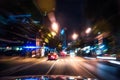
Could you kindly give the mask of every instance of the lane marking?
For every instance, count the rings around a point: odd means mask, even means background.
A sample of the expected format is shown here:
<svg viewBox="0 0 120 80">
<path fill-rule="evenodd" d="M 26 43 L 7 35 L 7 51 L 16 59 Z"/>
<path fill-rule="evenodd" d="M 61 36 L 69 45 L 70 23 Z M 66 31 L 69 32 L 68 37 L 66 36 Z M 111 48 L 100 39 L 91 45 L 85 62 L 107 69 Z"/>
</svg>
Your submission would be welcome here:
<svg viewBox="0 0 120 80">
<path fill-rule="evenodd" d="M 75 61 L 71 59 L 70 59 L 71 62 Z"/>
<path fill-rule="evenodd" d="M 54 62 L 47 72 L 46 75 L 48 75 L 48 74 L 52 69 L 56 63 L 57 61 L 58 63 L 58 60 Z"/>
<path fill-rule="evenodd" d="M 81 67 L 80 65 L 81 69 L 82 69 L 88 73 L 90 75 L 95 78 L 98 78 L 86 68 L 84 67 L 86 66 L 84 66 L 81 64 L 80 63 Z M 86 64 L 86 63 L 85 62 L 85 64 Z"/>
<path fill-rule="evenodd" d="M 32 63 L 27 63 L 26 65 L 26 63 L 22 65 L 16 66 L 8 69 L 1 72 L 0 73 L 2 74 L 6 73 L 5 74 L 7 73 L 7 75 L 10 75 L 20 71 L 24 70 L 33 66 L 40 63 L 46 61 L 44 59 L 38 62 Z M 29 65 L 29 66 L 28 67 L 28 65 Z M 18 68 L 19 68 L 19 69 L 18 70 Z"/>
<path fill-rule="evenodd" d="M 61 61 L 64 61 L 62 58 Z"/>
</svg>

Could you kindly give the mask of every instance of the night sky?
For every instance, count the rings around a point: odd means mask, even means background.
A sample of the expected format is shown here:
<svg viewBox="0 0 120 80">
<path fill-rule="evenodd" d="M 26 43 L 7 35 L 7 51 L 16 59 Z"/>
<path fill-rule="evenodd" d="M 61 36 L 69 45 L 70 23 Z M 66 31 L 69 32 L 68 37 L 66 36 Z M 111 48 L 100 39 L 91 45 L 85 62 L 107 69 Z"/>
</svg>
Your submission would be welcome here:
<svg viewBox="0 0 120 80">
<path fill-rule="evenodd" d="M 57 0 L 57 2 L 56 7 L 57 5 L 56 10 L 56 15 L 57 19 L 61 26 L 62 27 L 67 27 L 67 29 L 71 31 L 71 29 L 74 31 L 78 30 L 79 29 L 80 29 L 81 24 L 82 26 L 81 22 L 84 22 L 84 9 L 85 5 L 84 4 L 84 0 L 73 0 L 75 1 L 71 0 Z"/>
<path fill-rule="evenodd" d="M 58 23 L 59 23 L 61 28 L 67 28 L 67 33 L 68 39 L 71 39 L 71 35 L 75 32 L 79 34 L 81 34 L 81 32 L 84 32 L 87 27 L 93 27 L 94 24 L 98 21 L 102 19 L 104 19 L 109 22 L 112 28 L 113 32 L 119 31 L 120 21 L 120 14 L 119 16 L 120 10 L 120 0 L 56 0 L 56 4 L 55 15 L 56 18 Z M 16 0 L 12 1 L 6 0 L 1 0 L 0 3 L 0 14 L 6 16 L 6 15 L 9 16 L 11 14 L 24 14 L 28 13 L 32 14 L 32 18 L 36 20 L 40 20 L 40 22 L 42 18 L 40 12 L 41 12 L 34 3 L 33 0 L 19 0 L 21 1 Z M 1 21 L 2 23 L 2 18 Z"/>
<path fill-rule="evenodd" d="M 67 27 L 67 31 L 69 35 L 73 33 L 73 32 L 77 32 L 78 34 L 82 32 L 84 30 L 89 26 L 95 25 L 94 24 L 95 22 L 101 19 L 103 19 L 108 20 L 111 16 L 116 15 L 118 15 L 120 10 L 119 11 L 120 7 L 119 5 L 120 1 L 118 0 L 57 0 L 56 5 L 56 13 L 57 21 L 60 23 L 61 27 Z"/>
</svg>

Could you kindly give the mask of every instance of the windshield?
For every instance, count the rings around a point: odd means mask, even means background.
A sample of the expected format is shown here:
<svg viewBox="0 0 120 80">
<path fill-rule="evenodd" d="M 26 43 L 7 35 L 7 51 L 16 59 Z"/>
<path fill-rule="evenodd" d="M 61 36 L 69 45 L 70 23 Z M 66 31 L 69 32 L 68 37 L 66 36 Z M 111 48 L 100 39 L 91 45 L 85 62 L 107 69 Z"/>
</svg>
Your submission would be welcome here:
<svg viewBox="0 0 120 80">
<path fill-rule="evenodd" d="M 41 76 L 45 77 L 54 79 L 59 79 L 57 78 L 63 76 L 69 77 L 74 80 L 79 77 L 84 80 L 90 79 L 97 80 L 95 79 L 102 80 L 119 80 L 120 76 L 119 72 L 120 70 L 120 0 L 0 0 L 0 79 L 5 79 L 3 78 L 9 79 L 9 77 L 13 77 L 10 79 L 18 79 L 26 77 L 31 80 L 32 77 L 37 79 L 42 79 Z M 35 78 L 35 76 L 40 76 L 38 77 Z M 69 78 L 64 78 L 65 80 Z"/>
</svg>

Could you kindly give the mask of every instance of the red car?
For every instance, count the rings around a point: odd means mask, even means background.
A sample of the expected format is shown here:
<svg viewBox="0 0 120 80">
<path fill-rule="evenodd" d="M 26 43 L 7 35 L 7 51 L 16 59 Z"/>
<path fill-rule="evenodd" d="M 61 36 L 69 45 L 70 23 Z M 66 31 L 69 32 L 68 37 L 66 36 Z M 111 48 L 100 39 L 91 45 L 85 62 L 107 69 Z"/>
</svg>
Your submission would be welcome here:
<svg viewBox="0 0 120 80">
<path fill-rule="evenodd" d="M 67 53 L 65 51 L 61 51 L 60 54 L 62 57 L 65 57 Z"/>
<path fill-rule="evenodd" d="M 48 56 L 48 60 L 57 60 L 58 58 L 58 57 L 57 53 L 53 52 L 51 53 L 49 53 Z"/>
</svg>

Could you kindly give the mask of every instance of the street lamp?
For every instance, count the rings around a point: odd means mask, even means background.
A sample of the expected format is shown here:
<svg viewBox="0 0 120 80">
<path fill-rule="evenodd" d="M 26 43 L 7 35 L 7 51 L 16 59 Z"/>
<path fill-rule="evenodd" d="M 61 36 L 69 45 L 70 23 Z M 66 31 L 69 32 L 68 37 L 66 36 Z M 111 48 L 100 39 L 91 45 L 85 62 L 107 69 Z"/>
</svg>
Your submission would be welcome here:
<svg viewBox="0 0 120 80">
<path fill-rule="evenodd" d="M 85 33 L 88 34 L 90 33 L 92 29 L 90 27 L 86 29 Z"/>
<path fill-rule="evenodd" d="M 78 38 L 78 34 L 74 33 L 73 33 L 72 37 L 74 41 L 75 40 Z"/>
<path fill-rule="evenodd" d="M 53 22 L 52 25 L 52 30 L 56 32 L 58 32 L 58 24 L 55 22 Z"/>
</svg>

